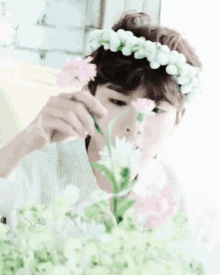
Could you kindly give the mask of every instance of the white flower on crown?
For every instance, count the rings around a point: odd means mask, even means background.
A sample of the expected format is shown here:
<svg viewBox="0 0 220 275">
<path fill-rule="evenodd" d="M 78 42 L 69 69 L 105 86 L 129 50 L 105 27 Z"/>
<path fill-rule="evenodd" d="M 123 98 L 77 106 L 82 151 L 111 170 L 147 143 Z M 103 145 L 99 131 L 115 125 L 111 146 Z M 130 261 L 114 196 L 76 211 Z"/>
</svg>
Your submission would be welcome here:
<svg viewBox="0 0 220 275">
<path fill-rule="evenodd" d="M 117 33 L 122 43 L 125 43 L 129 35 L 130 34 L 126 33 L 127 32 L 121 29 L 117 31 Z"/>
<path fill-rule="evenodd" d="M 180 86 L 181 85 L 189 84 L 190 80 L 191 79 L 187 76 L 180 76 L 178 77 L 177 78 L 177 82 Z"/>
<path fill-rule="evenodd" d="M 158 52 L 156 59 L 157 62 L 161 65 L 167 65 L 169 62 L 169 55 L 168 53 Z"/>
<path fill-rule="evenodd" d="M 146 42 L 146 38 L 142 36 L 142 37 L 137 38 L 138 40 L 139 45 L 144 46 Z"/>
<path fill-rule="evenodd" d="M 105 50 L 109 50 L 110 48 L 110 44 L 105 44 L 103 45 Z"/>
<path fill-rule="evenodd" d="M 113 52 L 117 52 L 118 50 L 119 45 L 120 47 L 121 42 L 119 38 L 115 32 L 114 32 L 110 34 L 110 50 Z"/>
<path fill-rule="evenodd" d="M 102 44 L 99 42 L 95 40 L 93 40 L 90 44 L 91 48 L 94 50 L 95 50 L 101 46 Z"/>
<path fill-rule="evenodd" d="M 137 38 L 133 36 L 129 36 L 125 42 L 125 46 L 123 47 L 122 52 L 125 56 L 128 56 L 132 54 L 133 52 L 132 50 L 134 46 L 138 44 L 138 40 Z"/>
<path fill-rule="evenodd" d="M 112 34 L 113 30 L 106 30 L 106 31 L 102 33 L 101 40 L 105 40 L 107 42 L 102 41 L 102 45 L 104 46 L 107 45 L 108 50 L 110 47 L 110 41 L 113 34 L 113 32 Z"/>
<path fill-rule="evenodd" d="M 95 30 L 91 32 L 90 31 L 89 37 L 89 41 L 96 40 L 100 40 L 101 38 L 101 36 L 103 32 L 102 30 Z"/>
<path fill-rule="evenodd" d="M 156 50 L 155 52 L 152 52 L 148 54 L 147 59 L 149 62 L 155 61 L 157 54 Z"/>
<path fill-rule="evenodd" d="M 178 53 L 178 60 L 176 64 L 175 64 L 178 68 L 182 68 L 182 66 L 186 63 L 186 59 L 184 55 L 180 53 Z"/>
<path fill-rule="evenodd" d="M 137 44 L 140 44 L 139 40 L 137 40 L 139 39 L 133 36 L 129 36 L 125 43 L 125 45 L 130 47 L 133 48 L 133 46 L 137 45 L 140 46 Z"/>
<path fill-rule="evenodd" d="M 157 47 L 152 41 L 148 40 L 145 42 L 146 56 L 148 61 L 150 62 L 155 60 L 157 51 Z"/>
<path fill-rule="evenodd" d="M 140 49 L 134 53 L 134 57 L 137 59 L 142 59 L 140 58 L 146 57 L 146 53 L 144 49 Z"/>
<path fill-rule="evenodd" d="M 150 63 L 150 67 L 153 69 L 158 69 L 162 64 L 163 66 L 169 64 L 169 54 L 170 50 L 166 45 L 162 45 L 158 42 L 152 44 L 152 42 L 147 40 L 146 47 L 149 47 L 150 51 L 147 56 L 147 58 Z"/>
<path fill-rule="evenodd" d="M 160 49 L 160 53 L 161 52 L 168 54 L 171 52 L 171 51 L 167 45 L 161 45 Z"/>
<path fill-rule="evenodd" d="M 189 67 L 189 74 L 191 78 L 195 77 L 197 74 L 197 68 L 190 66 Z"/>
<path fill-rule="evenodd" d="M 154 61 L 154 60 L 150 62 L 150 67 L 153 69 L 158 69 L 160 67 L 160 63 L 156 61 Z"/>
<path fill-rule="evenodd" d="M 125 33 L 129 36 L 134 36 L 134 34 L 130 31 L 125 31 Z"/>
<path fill-rule="evenodd" d="M 192 79 L 191 78 L 191 83 L 193 87 L 198 85 L 199 83 L 199 79 L 200 78 L 196 77 Z"/>
<path fill-rule="evenodd" d="M 122 51 L 123 55 L 128 56 L 132 54 L 131 48 L 129 47 L 125 47 L 127 46 L 123 47 Z"/>
<path fill-rule="evenodd" d="M 101 38 L 103 31 L 101 30 L 95 30 L 91 32 L 90 32 L 89 36 L 89 40 L 90 46 L 92 49 L 93 50 L 95 50 L 101 46 L 101 43 L 99 42 Z"/>
<path fill-rule="evenodd" d="M 188 64 L 183 64 L 183 66 L 182 67 L 178 69 L 179 74 L 183 76 L 187 76 L 189 72 L 189 68 Z"/>
<path fill-rule="evenodd" d="M 157 48 L 157 47 L 152 41 L 148 40 L 145 42 L 146 48 L 146 50 L 151 53 L 156 52 Z"/>
<path fill-rule="evenodd" d="M 191 90 L 193 87 L 190 83 L 188 84 L 183 85 L 179 88 L 181 89 L 181 93 L 184 94 L 188 94 Z"/>
<path fill-rule="evenodd" d="M 136 52 L 135 50 L 134 56 L 137 60 L 138 59 L 146 58 L 148 54 L 147 52 L 146 39 L 143 37 L 139 37 L 138 40 L 138 46 L 136 48 Z"/>
<path fill-rule="evenodd" d="M 178 52 L 176 51 L 171 51 L 169 55 L 170 58 L 169 63 L 170 64 L 176 64 L 179 60 L 178 56 Z"/>
<path fill-rule="evenodd" d="M 166 68 L 166 72 L 171 75 L 177 75 L 178 74 L 178 70 L 176 66 L 172 64 L 169 64 Z"/>
<path fill-rule="evenodd" d="M 200 90 L 199 87 L 195 87 L 191 89 L 190 93 L 188 93 L 186 98 L 186 102 L 189 103 L 194 102 L 192 101 L 196 100 L 197 96 L 198 95 L 200 94 Z"/>
</svg>

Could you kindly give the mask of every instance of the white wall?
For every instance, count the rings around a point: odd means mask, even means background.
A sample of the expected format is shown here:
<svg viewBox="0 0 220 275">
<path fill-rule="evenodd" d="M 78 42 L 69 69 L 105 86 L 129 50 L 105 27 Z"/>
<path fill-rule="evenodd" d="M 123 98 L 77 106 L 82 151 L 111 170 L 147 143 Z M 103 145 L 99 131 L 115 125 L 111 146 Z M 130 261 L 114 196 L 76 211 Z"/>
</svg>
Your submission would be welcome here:
<svg viewBox="0 0 220 275">
<path fill-rule="evenodd" d="M 219 24 L 217 21 L 219 14 L 218 2 L 213 0 L 212 1 L 190 0 L 181 1 L 171 0 L 162 0 L 161 19 L 161 24 L 174 29 L 184 34 L 189 43 L 196 48 L 196 51 L 204 66 L 204 72 L 202 81 L 203 85 L 203 96 L 201 104 L 198 108 L 193 108 L 187 115 L 183 126 L 177 136 L 171 141 L 170 152 L 173 157 L 173 164 L 176 162 L 183 180 L 183 187 L 189 199 L 188 204 L 195 208 L 196 213 L 201 216 L 202 220 L 206 219 L 206 215 L 212 207 L 220 213 L 219 192 L 220 181 L 219 170 L 219 163 L 220 149 L 219 142 L 220 138 L 219 123 L 220 116 L 218 110 L 219 110 L 220 90 L 218 82 L 219 78 L 219 69 L 220 57 L 218 53 L 218 42 Z M 217 222 L 220 224 L 220 215 Z"/>
<path fill-rule="evenodd" d="M 191 45 L 196 48 L 196 51 L 204 66 L 204 70 L 202 82 L 203 84 L 203 97 L 201 103 L 198 108 L 194 108 L 187 114 L 184 126 L 179 136 L 182 146 L 179 146 L 178 150 L 180 150 L 182 156 L 188 154 L 188 161 L 195 161 L 191 156 L 198 155 L 197 164 L 192 168 L 201 170 L 200 165 L 206 170 L 211 163 L 216 168 L 216 163 L 218 166 L 220 131 L 218 130 L 219 120 L 219 116 L 218 112 L 220 96 L 218 81 L 218 68 L 220 61 L 217 49 L 218 45 L 218 38 L 216 35 L 218 32 L 218 25 L 216 21 L 218 7 L 216 2 L 210 1 L 208 6 L 204 1 L 194 0 L 195 1 L 185 0 L 184 2 L 172 0 L 162 1 L 161 20 L 162 25 L 175 29 L 181 33 L 183 33 Z M 213 171 L 208 175 L 211 177 L 218 171 Z"/>
</svg>

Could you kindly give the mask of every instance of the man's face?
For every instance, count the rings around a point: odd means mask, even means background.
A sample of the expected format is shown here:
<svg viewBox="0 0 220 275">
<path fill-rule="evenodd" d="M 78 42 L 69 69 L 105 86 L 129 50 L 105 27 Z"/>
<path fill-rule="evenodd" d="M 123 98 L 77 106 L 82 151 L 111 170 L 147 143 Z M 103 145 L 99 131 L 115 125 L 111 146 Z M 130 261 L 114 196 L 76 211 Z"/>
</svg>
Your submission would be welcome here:
<svg viewBox="0 0 220 275">
<path fill-rule="evenodd" d="M 138 111 L 131 103 L 139 98 L 145 98 L 145 91 L 141 88 L 137 90 L 131 95 L 127 96 L 120 93 L 109 83 L 97 87 L 96 93 L 95 97 L 108 109 L 108 116 L 98 120 L 100 127 L 107 134 L 109 125 L 113 119 L 121 114 L 121 112 L 126 111 L 124 115 L 117 119 L 112 134 L 112 144 L 115 145 L 115 137 L 117 136 L 120 138 L 124 137 L 131 142 L 143 150 L 140 156 L 140 163 L 139 168 L 145 166 L 157 153 L 160 148 L 164 143 L 173 133 L 176 120 L 177 109 L 166 101 L 164 101 L 154 107 L 152 114 L 147 116 L 142 132 L 138 134 L 139 128 L 138 129 L 139 122 L 136 120 Z M 105 140 L 103 136 L 96 132 L 95 136 L 91 137 L 91 145 L 93 154 L 95 154 L 102 150 L 105 145 Z"/>
</svg>

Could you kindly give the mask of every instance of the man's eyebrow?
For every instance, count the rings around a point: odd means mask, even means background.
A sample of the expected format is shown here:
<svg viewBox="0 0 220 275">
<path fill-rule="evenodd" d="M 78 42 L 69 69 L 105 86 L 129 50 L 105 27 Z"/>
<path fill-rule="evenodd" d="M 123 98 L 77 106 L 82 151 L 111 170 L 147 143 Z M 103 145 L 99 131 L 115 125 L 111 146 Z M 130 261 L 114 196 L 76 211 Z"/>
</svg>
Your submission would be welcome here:
<svg viewBox="0 0 220 275">
<path fill-rule="evenodd" d="M 126 100 L 129 100 L 130 98 L 130 94 L 132 94 L 131 90 L 129 94 L 129 92 L 128 90 L 126 95 L 125 90 L 122 86 L 114 84 L 110 84 L 106 86 L 108 87 L 107 88 L 114 91 L 119 93 L 121 95 L 119 96 L 125 97 Z"/>
<path fill-rule="evenodd" d="M 112 90 L 116 91 L 120 93 L 122 93 L 124 90 L 122 86 L 114 84 L 110 84 L 106 87 Z"/>
<path fill-rule="evenodd" d="M 125 97 L 126 100 L 130 100 L 128 99 L 132 100 L 132 99 L 129 94 L 124 94 L 125 89 L 121 86 L 116 84 L 111 84 L 113 83 L 109 84 L 108 83 L 107 88 L 108 88 L 119 93 L 121 95 L 119 96 Z M 162 104 L 165 100 L 165 98 L 164 100 L 163 98 L 158 101 L 156 105 L 158 105 Z M 143 98 L 147 98 L 149 97 L 145 97 Z M 132 92 L 131 93 L 132 95 Z"/>
</svg>

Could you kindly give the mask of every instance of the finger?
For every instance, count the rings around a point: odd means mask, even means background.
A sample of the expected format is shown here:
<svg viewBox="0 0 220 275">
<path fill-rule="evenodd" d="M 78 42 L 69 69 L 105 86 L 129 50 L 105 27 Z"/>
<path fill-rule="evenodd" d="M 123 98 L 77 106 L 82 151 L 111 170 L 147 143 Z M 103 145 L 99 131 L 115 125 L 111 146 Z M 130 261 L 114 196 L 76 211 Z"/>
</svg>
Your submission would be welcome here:
<svg viewBox="0 0 220 275">
<path fill-rule="evenodd" d="M 75 130 L 73 131 L 80 132 L 78 133 L 83 136 L 87 133 L 85 133 L 85 129 L 80 120 L 79 120 L 77 115 L 71 110 L 65 109 L 61 110 L 56 106 L 51 107 L 49 106 L 45 109 L 46 117 L 47 115 L 53 118 L 57 117 L 55 118 L 61 119 L 69 125 Z"/>
<path fill-rule="evenodd" d="M 78 91 L 80 92 L 66 93 L 61 93 L 57 96 L 55 97 L 60 98 L 71 100 L 71 97 L 72 99 L 74 95 L 78 93 L 82 93 L 82 91 Z M 90 92 L 88 91 L 87 91 L 88 93 Z"/>
<path fill-rule="evenodd" d="M 71 108 L 73 109 L 67 109 L 66 105 L 60 104 L 58 107 L 58 103 L 55 105 L 48 106 L 47 110 L 44 111 L 53 115 L 51 116 L 56 115 L 57 117 L 61 117 L 69 123 L 77 130 L 75 124 L 75 116 L 81 124 L 84 130 L 86 129 L 91 135 L 95 135 L 95 124 L 93 119 L 90 114 L 82 103 L 73 101 L 72 103 L 71 101 Z M 73 117 L 72 121 L 70 121 L 68 117 Z M 58 109 L 56 108 L 62 108 L 62 110 Z M 57 110 L 56 112 L 53 110 Z"/>
<path fill-rule="evenodd" d="M 53 118 L 48 117 L 48 119 L 45 119 L 43 122 L 43 127 L 46 133 L 51 133 L 51 130 L 57 130 L 62 133 L 59 134 L 65 133 L 68 136 L 79 136 L 81 135 L 76 132 L 76 130 L 75 132 L 71 126 L 60 119 Z M 61 140 L 61 137 L 58 138 Z M 49 138 L 51 138 L 50 136 Z"/>
<path fill-rule="evenodd" d="M 100 118 L 107 115 L 107 112 L 108 114 L 106 107 L 98 100 L 100 99 L 95 98 L 89 91 L 85 90 L 81 92 L 73 93 L 70 97 L 70 94 L 61 94 L 57 97 L 59 98 L 66 99 L 73 101 L 77 101 L 83 103 L 88 111 L 97 117 Z"/>
<path fill-rule="evenodd" d="M 101 118 L 101 117 L 106 116 L 108 112 L 105 106 L 101 103 L 99 99 L 96 98 L 88 92 L 86 91 L 81 92 L 83 93 L 78 93 L 73 95 L 73 99 L 74 97 L 77 101 L 82 103 L 85 104 L 86 107 L 90 113 L 92 113 L 97 116 Z"/>
<path fill-rule="evenodd" d="M 95 123 L 91 115 L 87 110 L 83 104 L 79 102 L 75 102 L 75 113 L 82 124 L 87 130 L 90 135 L 95 135 Z"/>
<path fill-rule="evenodd" d="M 89 85 L 84 85 L 81 90 L 82 91 L 76 92 L 74 92 L 74 88 L 73 87 L 73 92 L 71 93 L 60 93 L 57 97 L 63 98 L 66 99 L 70 99 L 72 98 L 74 94 L 81 93 L 84 91 L 89 93 L 90 94 L 91 94 L 89 89 L 88 86 Z"/>
</svg>

